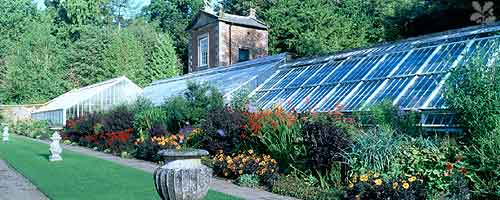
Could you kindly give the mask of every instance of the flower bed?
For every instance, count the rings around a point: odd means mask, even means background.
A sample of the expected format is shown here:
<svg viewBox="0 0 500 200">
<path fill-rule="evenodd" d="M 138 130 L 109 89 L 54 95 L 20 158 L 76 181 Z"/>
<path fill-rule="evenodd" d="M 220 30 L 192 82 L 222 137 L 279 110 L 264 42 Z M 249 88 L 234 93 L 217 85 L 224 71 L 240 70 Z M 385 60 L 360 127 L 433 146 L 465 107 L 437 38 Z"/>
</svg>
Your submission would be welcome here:
<svg viewBox="0 0 500 200">
<path fill-rule="evenodd" d="M 500 144 L 500 140 L 491 140 L 489 146 L 469 148 L 465 145 L 452 145 L 439 137 L 425 138 L 410 115 L 391 115 L 395 108 L 380 106 L 367 116 L 346 116 L 340 112 L 322 113 L 289 113 L 278 107 L 270 110 L 250 111 L 245 108 L 236 108 L 222 105 L 222 96 L 210 87 L 191 85 L 185 96 L 168 99 L 163 105 L 156 107 L 146 100 L 140 100 L 133 105 L 115 108 L 108 113 L 93 113 L 81 118 L 68 121 L 64 135 L 65 139 L 90 147 L 120 155 L 130 155 L 140 159 L 157 162 L 162 160 L 156 153 L 162 149 L 202 148 L 209 151 L 212 157 L 204 159 L 214 170 L 215 175 L 234 180 L 242 185 L 253 186 L 259 184 L 276 193 L 307 199 L 424 199 L 463 197 L 481 198 L 486 194 L 495 199 L 499 194 L 491 193 L 499 182 L 489 182 L 494 185 L 483 191 L 479 186 L 485 185 L 486 173 L 493 177 L 500 177 L 498 168 L 492 167 L 488 173 L 472 157 L 479 154 L 482 158 L 481 162 L 494 164 L 500 162 L 492 155 L 486 155 L 486 152 L 494 152 L 494 145 Z M 368 128 L 359 124 L 360 120 L 374 122 Z M 233 103 L 230 105 L 242 105 L 242 103 Z"/>
</svg>

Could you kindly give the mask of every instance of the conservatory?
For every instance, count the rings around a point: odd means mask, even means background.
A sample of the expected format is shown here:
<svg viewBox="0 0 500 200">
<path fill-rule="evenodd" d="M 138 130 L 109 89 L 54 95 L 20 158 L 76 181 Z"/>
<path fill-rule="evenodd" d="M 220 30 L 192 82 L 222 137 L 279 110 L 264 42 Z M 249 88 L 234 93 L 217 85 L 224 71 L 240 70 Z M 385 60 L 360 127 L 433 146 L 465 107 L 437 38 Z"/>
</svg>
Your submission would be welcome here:
<svg viewBox="0 0 500 200">
<path fill-rule="evenodd" d="M 52 127 L 60 127 L 65 125 L 67 119 L 78 118 L 86 113 L 103 111 L 108 109 L 115 105 L 132 102 L 136 100 L 136 98 L 142 94 L 142 89 L 124 76 L 81 88 L 72 90 L 50 101 L 44 106 L 32 113 L 32 118 L 36 120 L 45 120 L 49 122 Z"/>
<path fill-rule="evenodd" d="M 379 45 L 370 48 L 344 52 L 328 56 L 297 60 L 281 65 L 275 73 L 252 93 L 258 106 L 265 109 L 280 103 L 284 109 L 302 112 L 306 111 L 327 112 L 337 110 L 347 113 L 367 109 L 376 104 L 387 101 L 403 110 L 421 112 L 421 124 L 426 128 L 452 130 L 456 121 L 454 115 L 446 111 L 446 106 L 443 93 L 443 86 L 453 68 L 458 67 L 472 60 L 490 64 L 499 52 L 500 33 L 500 24 L 493 25 L 472 27 L 404 40 L 396 43 Z"/>
<path fill-rule="evenodd" d="M 154 81 L 150 86 L 144 88 L 144 96 L 152 101 L 156 105 L 163 103 L 166 98 L 182 94 L 187 88 L 187 83 L 191 81 L 198 83 L 206 83 L 214 86 L 219 89 L 224 96 L 225 100 L 230 100 L 233 93 L 241 88 L 245 88 L 252 90 L 265 81 L 272 74 L 276 71 L 277 67 L 285 62 L 288 54 L 284 53 L 276 55 L 259 58 L 252 60 L 238 63 L 228 66 L 223 66 L 209 69 L 167 79 Z"/>
</svg>

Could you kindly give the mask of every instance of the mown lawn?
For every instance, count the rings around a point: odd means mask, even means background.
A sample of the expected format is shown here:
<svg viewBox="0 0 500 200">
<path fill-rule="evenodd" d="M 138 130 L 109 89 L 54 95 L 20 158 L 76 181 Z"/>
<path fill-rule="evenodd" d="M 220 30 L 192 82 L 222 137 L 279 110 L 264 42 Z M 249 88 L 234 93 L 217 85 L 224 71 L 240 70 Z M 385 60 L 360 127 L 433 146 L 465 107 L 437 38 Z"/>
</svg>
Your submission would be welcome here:
<svg viewBox="0 0 500 200">
<path fill-rule="evenodd" d="M 60 162 L 48 162 L 49 153 L 47 144 L 40 143 L 16 136 L 11 136 L 9 143 L 0 143 L 0 159 L 6 160 L 10 165 L 27 178 L 45 194 L 52 200 L 133 200 L 141 200 L 160 199 L 155 190 L 152 175 L 148 173 L 132 168 L 120 165 L 104 160 L 65 150 L 62 155 L 64 161 Z M 206 200 L 232 200 L 236 198 L 210 190 Z"/>
</svg>

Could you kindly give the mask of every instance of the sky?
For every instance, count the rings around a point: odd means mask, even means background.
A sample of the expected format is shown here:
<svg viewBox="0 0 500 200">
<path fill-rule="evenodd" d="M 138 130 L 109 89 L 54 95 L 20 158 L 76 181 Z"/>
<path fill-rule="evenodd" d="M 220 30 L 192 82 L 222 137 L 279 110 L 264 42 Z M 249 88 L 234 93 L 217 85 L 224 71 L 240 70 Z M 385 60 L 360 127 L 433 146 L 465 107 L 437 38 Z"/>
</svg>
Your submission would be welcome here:
<svg viewBox="0 0 500 200">
<path fill-rule="evenodd" d="M 129 5 L 130 9 L 128 15 L 129 17 L 137 15 L 141 10 L 142 8 L 150 4 L 151 0 L 130 0 Z M 46 0 L 33 0 L 33 1 L 37 6 L 38 9 L 43 9 L 45 8 L 44 1 Z"/>
<path fill-rule="evenodd" d="M 140 12 L 142 9 L 143 8 L 151 3 L 151 0 L 129 0 L 129 7 L 131 8 L 128 13 L 127 16 L 127 17 L 131 17 L 135 16 L 140 13 Z M 45 8 L 44 1 L 46 0 L 34 0 L 32 1 L 36 4 L 38 9 L 43 9 Z M 210 0 L 212 5 L 212 6 L 216 4 L 220 1 L 218 0 Z"/>
</svg>

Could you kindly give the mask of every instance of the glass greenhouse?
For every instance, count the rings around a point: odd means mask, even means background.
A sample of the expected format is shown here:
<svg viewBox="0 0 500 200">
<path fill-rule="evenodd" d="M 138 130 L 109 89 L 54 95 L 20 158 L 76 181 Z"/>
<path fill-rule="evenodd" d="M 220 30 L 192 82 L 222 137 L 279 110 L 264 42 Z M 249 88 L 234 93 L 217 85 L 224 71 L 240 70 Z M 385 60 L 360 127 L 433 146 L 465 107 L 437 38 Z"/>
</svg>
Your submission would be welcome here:
<svg viewBox="0 0 500 200">
<path fill-rule="evenodd" d="M 500 40 L 499 25 L 471 27 L 453 31 L 405 40 L 396 43 L 380 45 L 370 48 L 351 51 L 323 57 L 298 60 L 281 65 L 275 73 L 252 93 L 260 107 L 269 108 L 276 104 L 281 104 L 286 110 L 326 112 L 336 110 L 350 112 L 363 109 L 383 101 L 388 101 L 404 110 L 413 110 L 422 112 L 422 123 L 424 127 L 452 129 L 455 119 L 452 114 L 446 112 L 446 106 L 442 89 L 445 82 L 450 75 L 450 70 L 467 62 L 473 58 L 480 57 L 480 61 L 486 63 L 492 61 L 498 53 Z"/>
<path fill-rule="evenodd" d="M 276 71 L 278 65 L 282 64 L 286 61 L 287 54 L 277 54 L 279 55 L 269 56 L 239 63 L 228 66 L 224 66 L 201 71 L 173 78 L 155 81 L 149 86 L 144 89 L 144 96 L 152 101 L 156 105 L 163 103 L 166 98 L 182 94 L 187 88 L 187 82 L 192 81 L 198 83 L 207 83 L 216 87 L 221 91 L 225 98 L 227 100 L 231 99 L 231 94 L 241 88 L 247 88 L 251 90 L 255 89 L 258 85 L 262 84 L 272 74 Z"/>
<path fill-rule="evenodd" d="M 125 77 L 120 77 L 82 88 L 72 90 L 50 101 L 44 106 L 32 113 L 32 118 L 38 120 L 46 120 L 50 122 L 51 126 L 56 127 L 64 126 L 67 119 L 78 118 L 86 113 L 95 112 L 106 110 L 115 105 L 132 102 L 135 101 L 138 96 L 142 94 L 142 89 L 127 78 Z"/>
</svg>

